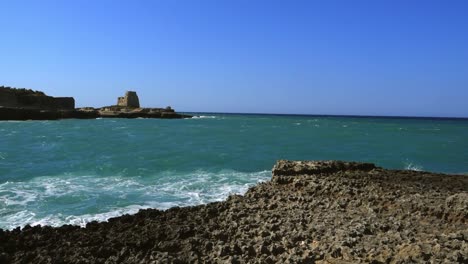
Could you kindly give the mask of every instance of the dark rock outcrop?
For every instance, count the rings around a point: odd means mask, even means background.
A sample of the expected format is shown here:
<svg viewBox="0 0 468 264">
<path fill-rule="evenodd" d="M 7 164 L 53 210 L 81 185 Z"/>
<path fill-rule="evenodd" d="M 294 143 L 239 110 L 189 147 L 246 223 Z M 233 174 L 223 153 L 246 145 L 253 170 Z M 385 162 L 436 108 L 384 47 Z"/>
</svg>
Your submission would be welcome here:
<svg viewBox="0 0 468 264">
<path fill-rule="evenodd" d="M 356 171 L 360 170 L 365 171 L 369 171 L 376 168 L 374 164 L 370 163 L 348 162 L 324 161 L 297 161 L 279 160 L 275 165 L 272 170 L 273 176 L 287 176 L 304 175 L 306 174 L 311 175 L 316 174 L 325 173 L 329 174 L 334 173 L 341 171 Z"/>
<path fill-rule="evenodd" d="M 42 110 L 73 110 L 75 107 L 75 103 L 74 98 L 70 97 L 55 97 L 47 96 L 42 92 L 25 89 L 15 89 L 15 88 L 0 86 L 0 106 L 11 108 L 37 109 Z"/>
<path fill-rule="evenodd" d="M 173 111 L 165 111 L 162 109 L 154 109 L 146 111 L 144 110 L 136 109 L 132 111 L 110 111 L 98 109 L 90 109 L 88 108 L 72 110 L 45 110 L 22 108 L 6 108 L 0 106 L 0 120 L 47 120 L 72 119 L 84 119 L 107 118 L 154 118 L 171 119 L 190 118 L 190 115 L 180 114 Z"/>
<path fill-rule="evenodd" d="M 468 210 L 467 206 L 468 179 L 466 175 L 448 175 L 424 172 L 387 170 L 368 164 L 331 161 L 323 162 L 302 162 L 278 161 L 273 171 L 273 178 L 290 180 L 265 182 L 249 189 L 244 196 L 232 195 L 226 201 L 193 207 L 174 208 L 164 211 L 153 209 L 142 210 L 135 215 L 126 215 L 101 223 L 91 222 L 84 228 L 73 226 L 63 226 L 58 228 L 31 226 L 10 231 L 0 231 L 0 263 L 7 263 L 416 263 L 468 263 Z"/>
<path fill-rule="evenodd" d="M 0 120 L 48 120 L 71 119 L 91 119 L 100 117 L 99 113 L 96 111 L 65 110 L 40 110 L 36 109 L 14 108 L 8 108 L 0 107 Z"/>
</svg>

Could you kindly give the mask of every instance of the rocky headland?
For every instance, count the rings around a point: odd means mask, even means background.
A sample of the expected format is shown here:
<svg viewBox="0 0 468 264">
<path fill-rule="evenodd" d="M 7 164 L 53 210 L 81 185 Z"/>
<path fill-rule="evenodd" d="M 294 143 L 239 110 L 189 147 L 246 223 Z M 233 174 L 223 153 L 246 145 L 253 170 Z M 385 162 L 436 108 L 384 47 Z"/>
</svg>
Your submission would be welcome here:
<svg viewBox="0 0 468 264">
<path fill-rule="evenodd" d="M 468 263 L 468 177 L 464 175 L 449 175 L 425 172 L 381 169 L 372 164 L 334 161 L 278 161 L 274 167 L 271 181 L 261 183 L 249 189 L 245 195 L 232 195 L 226 201 L 192 207 L 174 208 L 164 211 L 153 209 L 142 210 L 134 215 L 124 215 L 102 223 L 92 222 L 84 228 L 69 225 L 56 228 L 41 226 L 18 228 L 11 231 L 0 230 L 0 263 L 7 263 Z"/>
<path fill-rule="evenodd" d="M 140 107 L 138 95 L 133 91 L 128 91 L 123 97 L 119 97 L 116 105 L 109 106 L 98 108 L 89 107 L 75 108 L 75 101 L 73 97 L 51 97 L 40 91 L 35 91 L 28 89 L 19 89 L 8 87 L 0 86 L 0 120 L 52 120 L 73 118 L 78 119 L 113 118 L 187 118 L 192 116 L 177 113 L 171 107 L 161 108 L 144 108 Z"/>
</svg>

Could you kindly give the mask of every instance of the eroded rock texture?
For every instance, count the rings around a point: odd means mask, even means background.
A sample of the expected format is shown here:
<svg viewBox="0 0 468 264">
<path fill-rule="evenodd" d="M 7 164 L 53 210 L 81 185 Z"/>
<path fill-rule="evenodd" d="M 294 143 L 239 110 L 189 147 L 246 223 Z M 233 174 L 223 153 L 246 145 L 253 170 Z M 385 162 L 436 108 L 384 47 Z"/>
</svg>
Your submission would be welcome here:
<svg viewBox="0 0 468 264">
<path fill-rule="evenodd" d="M 186 208 L 173 208 L 166 211 L 151 209 L 141 211 L 135 215 L 114 218 L 104 223 L 89 223 L 86 228 L 64 226 L 59 228 L 43 227 L 26 227 L 22 230 L 0 231 L 0 263 L 232 263 L 467 263 L 468 259 L 468 177 L 421 172 L 384 170 L 371 164 L 336 162 L 301 162 L 279 161 L 274 168 L 272 181 L 262 183 L 250 189 L 244 196 L 234 195 L 229 197 L 227 201 Z"/>
</svg>

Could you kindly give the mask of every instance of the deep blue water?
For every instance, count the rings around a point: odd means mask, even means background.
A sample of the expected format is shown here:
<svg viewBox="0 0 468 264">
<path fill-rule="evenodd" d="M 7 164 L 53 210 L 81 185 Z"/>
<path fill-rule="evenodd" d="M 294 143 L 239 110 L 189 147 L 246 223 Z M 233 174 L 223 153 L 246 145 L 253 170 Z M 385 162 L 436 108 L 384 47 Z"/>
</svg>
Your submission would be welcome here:
<svg viewBox="0 0 468 264">
<path fill-rule="evenodd" d="M 333 159 L 372 162 L 387 168 L 424 170 L 451 173 L 468 173 L 468 120 L 293 116 L 206 114 L 200 118 L 176 120 L 148 119 L 118 119 L 0 122 L 0 228 L 11 228 L 28 224 L 62 225 L 66 223 L 83 225 L 91 220 L 102 220 L 126 213 L 134 213 L 141 208 L 152 207 L 164 209 L 174 206 L 185 206 L 222 200 L 230 193 L 242 193 L 257 182 L 267 180 L 271 177 L 271 169 L 277 159 L 324 160 Z"/>
</svg>

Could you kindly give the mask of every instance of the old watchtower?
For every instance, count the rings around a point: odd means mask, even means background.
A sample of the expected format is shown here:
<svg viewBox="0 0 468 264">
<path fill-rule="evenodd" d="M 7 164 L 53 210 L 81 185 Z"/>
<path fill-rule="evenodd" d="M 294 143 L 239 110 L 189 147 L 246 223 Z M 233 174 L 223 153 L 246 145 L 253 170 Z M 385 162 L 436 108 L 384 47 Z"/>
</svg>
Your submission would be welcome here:
<svg viewBox="0 0 468 264">
<path fill-rule="evenodd" d="M 118 106 L 127 107 L 138 108 L 140 107 L 139 100 L 139 99 L 135 91 L 127 91 L 124 97 L 118 97 L 118 100 L 117 104 Z"/>
</svg>

